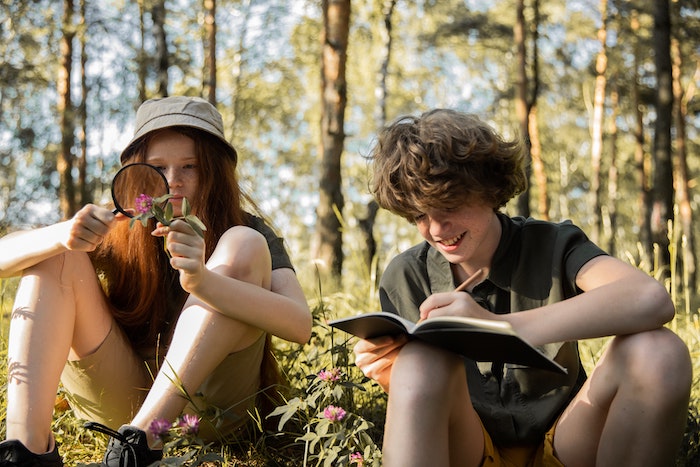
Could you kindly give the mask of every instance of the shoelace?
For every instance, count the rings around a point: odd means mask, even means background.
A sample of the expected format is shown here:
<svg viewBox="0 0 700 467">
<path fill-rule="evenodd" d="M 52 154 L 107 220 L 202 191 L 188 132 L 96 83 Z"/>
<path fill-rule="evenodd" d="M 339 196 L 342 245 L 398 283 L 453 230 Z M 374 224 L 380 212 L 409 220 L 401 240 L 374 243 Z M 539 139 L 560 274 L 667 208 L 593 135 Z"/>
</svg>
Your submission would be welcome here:
<svg viewBox="0 0 700 467">
<path fill-rule="evenodd" d="M 135 462 L 137 458 L 137 454 L 132 441 L 126 436 L 102 424 L 95 422 L 86 422 L 83 427 L 90 430 L 95 431 L 108 435 L 122 443 L 122 447 L 126 447 L 131 453 Z M 120 466 L 124 460 L 125 460 L 123 454 L 120 453 Z M 122 449 L 122 453 L 124 452 Z"/>
</svg>

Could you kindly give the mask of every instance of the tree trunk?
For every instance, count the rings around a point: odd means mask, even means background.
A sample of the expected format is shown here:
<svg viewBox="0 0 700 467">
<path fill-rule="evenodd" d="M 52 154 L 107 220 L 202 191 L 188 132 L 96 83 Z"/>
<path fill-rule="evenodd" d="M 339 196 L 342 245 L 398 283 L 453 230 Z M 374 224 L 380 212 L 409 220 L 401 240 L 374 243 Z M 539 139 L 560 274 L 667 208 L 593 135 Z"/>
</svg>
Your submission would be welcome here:
<svg viewBox="0 0 700 467">
<path fill-rule="evenodd" d="M 531 159 L 529 129 L 528 84 L 526 47 L 524 5 L 524 0 L 518 0 L 516 10 L 516 21 L 514 27 L 514 40 L 516 45 L 517 63 L 517 96 L 515 101 L 516 113 L 516 117 L 519 124 L 521 136 L 525 142 L 525 157 L 526 177 L 529 185 L 531 174 Z M 530 217 L 530 191 L 529 186 L 520 194 L 517 200 L 517 210 L 519 216 Z"/>
<path fill-rule="evenodd" d="M 390 62 L 393 38 L 392 33 L 392 18 L 397 0 L 384 0 L 382 7 L 382 12 L 384 20 L 384 29 L 382 30 L 383 54 L 380 66 L 378 84 L 375 90 L 375 94 L 377 98 L 377 103 L 375 109 L 375 121 L 378 128 L 382 128 L 386 123 L 387 118 L 386 111 L 386 107 L 388 67 Z M 377 253 L 377 243 L 373 231 L 374 226 L 379 207 L 375 200 L 371 200 L 367 205 L 367 214 L 365 218 L 359 220 L 359 225 L 367 247 L 365 251 L 365 262 L 370 277 L 372 277 L 372 269 L 375 264 L 375 257 Z"/>
<path fill-rule="evenodd" d="M 234 53 L 234 64 L 232 72 L 233 76 L 233 87 L 231 91 L 232 105 L 231 130 L 231 135 L 237 135 L 238 133 L 236 126 L 238 122 L 239 115 L 241 111 L 242 102 L 240 89 L 244 86 L 243 81 L 245 61 L 247 55 L 246 44 L 246 39 L 251 16 L 251 1 L 247 0 L 238 7 L 243 13 L 244 17 L 241 28 L 238 32 L 238 48 L 237 53 Z"/>
<path fill-rule="evenodd" d="M 539 134 L 539 126 L 537 108 L 537 101 L 539 93 L 539 21 L 540 17 L 539 12 L 539 0 L 533 0 L 533 21 L 530 28 L 531 29 L 533 49 L 532 58 L 532 76 L 530 81 L 532 84 L 532 89 L 528 107 L 528 132 L 530 139 L 530 155 L 532 163 L 532 170 L 533 180 L 537 189 L 537 214 L 540 219 L 545 220 L 549 220 L 550 203 L 548 190 L 547 175 L 546 170 L 542 156 L 542 146 Z"/>
<path fill-rule="evenodd" d="M 657 85 L 656 96 L 656 113 L 655 132 L 653 146 L 653 154 L 655 166 L 654 175 L 653 200 L 651 221 L 652 239 L 658 247 L 658 261 L 659 271 L 667 275 L 670 262 L 668 231 L 668 221 L 673 219 L 673 205 L 674 201 L 672 160 L 671 153 L 671 130 L 673 101 L 672 74 L 670 51 L 671 26 L 670 19 L 670 9 L 668 0 L 654 0 L 654 57 L 656 68 Z"/>
<path fill-rule="evenodd" d="M 547 178 L 545 166 L 542 157 L 542 148 L 541 141 L 539 137 L 539 127 L 537 119 L 537 106 L 532 106 L 529 115 L 529 132 L 531 144 L 530 154 L 532 162 L 534 182 L 537 188 L 537 217 L 543 220 L 550 220 L 549 216 L 550 204 L 547 186 Z"/>
<path fill-rule="evenodd" d="M 674 108 L 676 132 L 675 142 L 676 154 L 674 161 L 674 184 L 676 192 L 676 201 L 678 205 L 678 218 L 675 222 L 680 222 L 682 235 L 681 244 L 681 260 L 684 291 L 696 290 L 696 265 L 695 242 L 693 230 L 693 221 L 687 159 L 686 129 L 687 107 L 687 102 L 694 97 L 694 82 L 685 93 L 681 82 L 682 54 L 678 39 L 672 39 Z M 700 77 L 700 60 L 696 66 L 695 78 Z M 685 297 L 687 302 L 689 297 Z"/>
<path fill-rule="evenodd" d="M 607 252 L 611 255 L 615 256 L 615 232 L 617 225 L 618 176 L 617 161 L 618 150 L 617 143 L 618 132 L 617 121 L 617 117 L 619 113 L 619 95 L 614 85 L 610 95 L 612 113 L 610 121 L 610 158 L 608 170 L 608 194 L 607 198 L 608 202 L 604 211 L 603 222 L 607 225 L 606 234 L 608 245 Z"/>
<path fill-rule="evenodd" d="M 151 12 L 153 23 L 153 33 L 156 43 L 157 82 L 158 96 L 163 97 L 167 97 L 169 84 L 168 74 L 169 64 L 169 56 L 167 46 L 167 41 L 165 29 L 165 17 L 166 15 L 165 0 L 156 0 L 153 4 Z"/>
<path fill-rule="evenodd" d="M 145 45 L 146 37 L 146 27 L 145 18 L 146 10 L 144 4 L 146 0 L 138 0 L 139 12 L 140 40 L 139 49 L 137 57 L 137 65 L 138 69 L 137 73 L 138 81 L 139 103 L 143 103 L 148 98 L 146 78 L 147 76 L 147 65 Z"/>
<path fill-rule="evenodd" d="M 636 180 L 639 190 L 637 227 L 639 234 L 640 255 L 639 262 L 644 269 L 651 270 L 653 266 L 653 244 L 651 230 L 651 210 L 652 205 L 651 190 L 651 159 L 646 151 L 644 124 L 643 108 L 640 95 L 640 78 L 639 74 L 641 53 L 639 41 L 640 22 L 636 11 L 632 13 L 631 28 L 634 33 L 635 42 L 634 49 L 634 81 L 632 89 L 633 95 L 633 106 L 635 117 L 634 133 L 635 139 L 634 156 L 636 171 Z"/>
<path fill-rule="evenodd" d="M 344 203 L 341 178 L 341 158 L 344 141 L 344 118 L 347 96 L 347 90 L 345 74 L 349 31 L 350 11 L 350 0 L 324 0 L 322 5 L 323 13 L 321 80 L 321 143 L 320 152 L 321 160 L 319 205 L 317 209 L 317 219 L 314 257 L 319 260 L 335 278 L 340 279 L 343 261 L 341 219 Z"/>
<path fill-rule="evenodd" d="M 80 196 L 79 205 L 82 206 L 93 201 L 92 195 L 93 191 L 87 178 L 87 98 L 88 94 L 87 73 L 86 67 L 88 58 L 86 49 L 87 35 L 86 6 L 87 0 L 80 0 L 80 54 L 81 94 L 80 102 L 78 108 L 78 118 L 81 128 L 79 133 L 80 153 L 78 160 L 78 171 L 79 181 L 78 181 Z"/>
<path fill-rule="evenodd" d="M 600 49 L 596 59 L 596 74 L 593 113 L 591 121 L 591 162 L 592 170 L 590 182 L 591 186 L 590 190 L 592 199 L 592 217 L 591 240 L 595 243 L 600 242 L 602 201 L 601 164 L 603 147 L 603 133 L 605 106 L 607 55 L 606 39 L 607 35 L 607 0 L 600 0 L 601 25 L 598 31 L 598 37 Z"/>
<path fill-rule="evenodd" d="M 217 83 L 216 74 L 217 70 L 216 59 L 216 32 L 217 28 L 216 21 L 216 0 L 204 0 L 204 12 L 205 16 L 204 21 L 205 34 L 204 47 L 204 54 L 203 87 L 203 94 L 212 105 L 216 106 L 216 91 Z"/>
<path fill-rule="evenodd" d="M 75 123 L 75 115 L 71 95 L 71 84 L 73 40 L 75 33 L 73 22 L 74 11 L 73 0 L 64 0 L 64 9 L 62 31 L 60 46 L 61 54 L 61 65 L 58 76 L 57 89 L 58 94 L 57 111 L 60 117 L 61 137 L 61 147 L 57 162 L 60 183 L 59 192 L 59 205 L 62 216 L 67 219 L 73 216 L 76 211 L 76 193 L 74 181 L 72 176 Z"/>
</svg>

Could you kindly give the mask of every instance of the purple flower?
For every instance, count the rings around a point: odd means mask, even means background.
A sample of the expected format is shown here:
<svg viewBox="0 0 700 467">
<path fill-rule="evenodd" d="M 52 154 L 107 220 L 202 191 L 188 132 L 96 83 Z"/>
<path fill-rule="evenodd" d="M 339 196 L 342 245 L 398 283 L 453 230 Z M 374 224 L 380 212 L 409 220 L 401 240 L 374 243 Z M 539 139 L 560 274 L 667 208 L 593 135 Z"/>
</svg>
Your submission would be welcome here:
<svg viewBox="0 0 700 467">
<path fill-rule="evenodd" d="M 183 433 L 189 435 L 195 435 L 198 433 L 200 420 L 196 415 L 192 414 L 184 414 L 179 418 L 178 423 L 178 427 L 181 428 Z"/>
<path fill-rule="evenodd" d="M 151 209 L 153 205 L 153 199 L 151 196 L 144 194 L 140 194 L 135 201 L 135 208 L 138 214 L 148 213 Z"/>
<path fill-rule="evenodd" d="M 341 368 L 334 368 L 330 370 L 325 370 L 320 371 L 317 375 L 320 380 L 328 382 L 335 382 L 339 380 L 341 375 Z"/>
<path fill-rule="evenodd" d="M 346 416 L 346 412 L 343 408 L 330 405 L 324 409 L 323 413 L 323 417 L 331 421 L 336 422 L 340 421 Z"/>
<path fill-rule="evenodd" d="M 171 424 L 168 420 L 160 418 L 162 419 L 154 419 L 150 424 L 148 430 L 156 437 L 161 440 L 164 440 L 167 436 L 171 427 Z"/>
<path fill-rule="evenodd" d="M 357 466 L 358 467 L 363 467 L 364 463 L 363 455 L 359 452 L 355 452 L 355 453 L 350 454 L 350 462 L 351 466 L 353 464 Z"/>
</svg>

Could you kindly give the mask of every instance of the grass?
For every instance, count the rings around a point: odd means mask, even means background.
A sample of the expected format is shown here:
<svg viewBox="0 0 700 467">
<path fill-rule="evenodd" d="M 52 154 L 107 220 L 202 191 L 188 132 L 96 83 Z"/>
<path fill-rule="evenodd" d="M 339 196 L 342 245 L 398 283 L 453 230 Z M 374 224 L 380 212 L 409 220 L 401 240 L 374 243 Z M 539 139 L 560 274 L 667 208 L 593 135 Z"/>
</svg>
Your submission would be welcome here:
<svg viewBox="0 0 700 467">
<path fill-rule="evenodd" d="M 309 343 L 303 346 L 276 341 L 277 357 L 288 383 L 285 402 L 279 404 L 273 417 L 251 414 L 252 421 L 245 431 L 226 445 L 174 444 L 167 452 L 167 465 L 242 466 L 355 465 L 349 456 L 361 453 L 367 465 L 380 465 L 380 450 L 386 398 L 378 386 L 364 377 L 352 363 L 351 346 L 344 334 L 332 330 L 325 323 L 330 319 L 355 313 L 359 310 L 376 310 L 378 306 L 372 278 L 358 274 L 359 279 L 352 286 L 353 293 L 325 292 L 320 281 L 313 285 L 314 292 L 309 294 L 314 316 L 313 334 Z M 700 318 L 697 312 L 689 313 L 681 311 L 668 326 L 682 338 L 689 347 L 694 365 L 694 378 L 686 435 L 676 461 L 676 467 L 688 467 L 700 464 Z M 106 447 L 106 436 L 83 429 L 81 420 L 77 420 L 59 392 L 53 427 L 67 466 L 82 466 L 99 463 Z M 0 356 L 6 356 L 8 318 L 16 281 L 0 281 L 0 308 L 3 312 L 0 324 Z M 607 338 L 582 342 L 580 348 L 584 365 L 589 371 L 600 356 Z M 343 408 L 346 413 L 342 421 L 334 422 L 324 418 L 323 411 L 330 405 Z M 339 380 L 324 380 L 318 376 L 321 371 L 335 370 Z M 0 411 L 5 411 L 5 384 L 0 389 Z M 0 370 L 0 381 L 6 381 L 6 369 L 4 365 Z M 3 416 L 0 435 L 4 435 L 5 421 Z M 688 309 L 679 305 L 678 310 Z"/>
</svg>

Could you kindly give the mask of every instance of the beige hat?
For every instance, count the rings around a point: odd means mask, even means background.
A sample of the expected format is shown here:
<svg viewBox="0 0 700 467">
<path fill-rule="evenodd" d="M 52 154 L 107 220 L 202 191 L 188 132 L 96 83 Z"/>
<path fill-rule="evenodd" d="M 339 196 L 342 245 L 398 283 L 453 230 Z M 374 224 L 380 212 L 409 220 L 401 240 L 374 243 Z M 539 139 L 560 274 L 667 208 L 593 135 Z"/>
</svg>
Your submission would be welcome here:
<svg viewBox="0 0 700 467">
<path fill-rule="evenodd" d="M 121 154 L 120 159 L 122 163 L 130 156 L 134 145 L 140 138 L 155 130 L 176 126 L 186 126 L 203 130 L 219 138 L 230 150 L 230 155 L 237 161 L 237 152 L 224 136 L 222 117 L 215 107 L 204 99 L 197 97 L 174 96 L 170 97 L 151 99 L 144 102 L 137 110 L 134 136 Z"/>
</svg>

